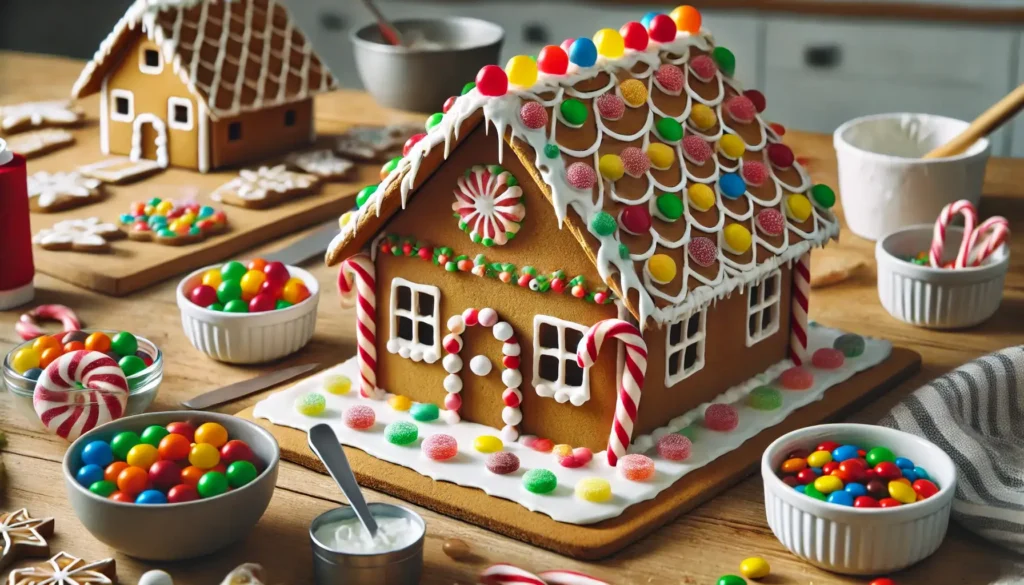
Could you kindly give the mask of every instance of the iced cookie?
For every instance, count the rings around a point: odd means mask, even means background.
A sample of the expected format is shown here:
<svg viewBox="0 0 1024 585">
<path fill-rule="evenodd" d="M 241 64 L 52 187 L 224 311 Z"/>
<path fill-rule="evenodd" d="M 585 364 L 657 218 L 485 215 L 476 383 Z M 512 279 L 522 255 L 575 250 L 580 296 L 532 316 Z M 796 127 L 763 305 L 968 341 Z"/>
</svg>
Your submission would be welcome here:
<svg viewBox="0 0 1024 585">
<path fill-rule="evenodd" d="M 17 133 L 31 128 L 74 125 L 82 120 L 83 111 L 68 100 L 30 102 L 4 106 L 0 106 L 0 128 L 6 133 Z"/>
<path fill-rule="evenodd" d="M 357 160 L 382 162 L 401 154 L 402 145 L 412 136 L 422 132 L 423 128 L 420 124 L 406 123 L 401 123 L 381 127 L 373 126 L 357 126 L 351 128 L 337 139 L 334 149 L 340 154 Z"/>
<path fill-rule="evenodd" d="M 44 213 L 61 211 L 77 207 L 98 201 L 103 197 L 101 182 L 95 179 L 89 178 L 77 172 L 60 172 L 52 173 L 40 171 L 29 176 L 27 180 L 28 193 L 31 211 Z"/>
<path fill-rule="evenodd" d="M 200 242 L 210 236 L 222 233 L 227 230 L 228 225 L 225 213 L 212 207 L 192 202 L 176 202 L 168 199 L 154 198 L 146 202 L 132 202 L 129 212 L 121 215 L 119 219 L 121 225 L 126 227 L 130 239 L 138 241 L 150 241 L 166 245 L 180 246 Z"/>
<path fill-rule="evenodd" d="M 92 562 L 88 562 L 63 552 L 61 552 L 40 565 L 25 567 L 12 570 L 9 575 L 8 581 L 9 585 L 116 585 L 116 567 L 114 559 L 110 558 Z"/>
<path fill-rule="evenodd" d="M 326 181 L 344 181 L 356 166 L 352 161 L 340 157 L 328 148 L 289 155 L 286 160 L 289 166 L 296 168 L 305 173 L 315 175 Z"/>
<path fill-rule="evenodd" d="M 54 531 L 54 518 L 35 519 L 30 517 L 27 509 L 23 508 L 12 512 L 0 512 L 0 571 L 4 570 L 10 564 L 21 559 L 29 557 L 45 557 L 49 555 L 50 548 L 46 539 L 52 536 Z"/>
<path fill-rule="evenodd" d="M 43 129 L 10 137 L 7 141 L 8 150 L 18 153 L 30 159 L 61 149 L 74 143 L 75 139 L 71 133 L 62 129 Z"/>
<path fill-rule="evenodd" d="M 41 230 L 33 238 L 33 243 L 44 249 L 56 251 L 74 251 L 92 253 L 101 253 L 110 250 L 109 242 L 122 238 L 126 235 L 115 225 L 111 223 L 104 223 L 95 217 L 80 219 L 71 219 L 58 222 L 53 227 Z"/>
<path fill-rule="evenodd" d="M 272 207 L 286 201 L 314 193 L 320 185 L 320 178 L 315 175 L 290 171 L 283 164 L 271 167 L 261 167 L 255 170 L 246 169 L 241 171 L 238 177 L 217 188 L 211 195 L 214 200 L 237 206 L 254 209 L 262 209 Z"/>
</svg>

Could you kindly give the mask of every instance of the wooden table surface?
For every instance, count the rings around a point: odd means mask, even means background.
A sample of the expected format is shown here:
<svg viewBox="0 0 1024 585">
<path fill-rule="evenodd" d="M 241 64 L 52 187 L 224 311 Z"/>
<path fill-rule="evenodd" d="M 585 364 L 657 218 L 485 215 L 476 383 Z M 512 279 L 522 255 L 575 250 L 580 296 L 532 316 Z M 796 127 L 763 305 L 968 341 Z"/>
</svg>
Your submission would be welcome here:
<svg viewBox="0 0 1024 585">
<path fill-rule="evenodd" d="M 713 583 L 721 574 L 736 573 L 741 559 L 756 554 L 768 558 L 774 571 L 770 583 L 815 584 L 868 582 L 823 572 L 794 558 L 775 540 L 764 518 L 761 479 L 752 477 L 611 558 L 593 564 L 579 563 L 419 508 L 428 523 L 424 584 L 471 584 L 480 570 L 492 562 L 510 562 L 535 571 L 560 568 L 580 570 L 616 583 L 656 585 Z M 134 584 L 142 572 L 158 566 L 170 571 L 178 585 L 216 584 L 233 567 L 243 562 L 259 562 L 268 570 L 269 582 L 288 585 L 311 582 L 311 554 L 307 533 L 312 517 L 345 501 L 329 477 L 282 462 L 277 491 L 265 516 L 246 540 L 207 558 L 176 563 L 148 564 L 117 554 L 91 536 L 78 521 L 66 500 L 59 463 L 68 444 L 41 431 L 13 411 L 8 393 L 0 399 L 0 429 L 8 435 L 1 459 L 6 467 L 6 484 L 0 492 L 0 511 L 28 507 L 34 515 L 56 517 L 53 552 L 63 550 L 89 560 L 115 556 L 121 583 Z M 182 330 L 174 296 L 174 278 L 124 298 L 111 298 L 73 287 L 50 277 L 37 275 L 35 303 L 61 303 L 73 307 L 89 327 L 130 330 L 157 342 L 166 356 L 165 377 L 153 409 L 168 411 L 195 394 L 277 368 L 306 362 L 337 363 L 354 353 L 353 312 L 341 309 L 333 294 L 322 295 L 315 338 L 304 350 L 276 365 L 260 367 L 237 367 L 211 361 L 191 347 Z M 873 244 L 843 230 L 841 243 L 826 253 L 861 257 L 869 266 L 850 282 L 812 292 L 810 317 L 827 325 L 884 338 L 922 353 L 924 364 L 921 373 L 856 415 L 853 420 L 870 422 L 879 419 L 899 399 L 928 380 L 975 357 L 1022 341 L 1024 314 L 1024 237 L 1016 238 L 1003 306 L 985 325 L 955 334 L 917 329 L 895 321 L 880 306 L 875 289 Z M 990 583 L 1005 575 L 1024 573 L 1019 558 L 995 548 L 953 525 L 941 549 L 931 558 L 894 577 L 901 583 Z M 0 52 L 0 104 L 65 96 L 81 64 L 70 60 Z M 1002 214 L 1010 218 L 1014 232 L 1024 234 L 1024 164 L 995 159 L 988 166 L 982 215 Z M 402 115 L 381 110 L 364 94 L 340 91 L 319 101 L 317 115 L 342 121 L 376 122 Z M 816 180 L 835 185 L 836 166 L 830 137 L 790 131 L 785 138 L 797 153 L 810 156 L 811 171 Z M 478 556 L 471 562 L 455 562 L 442 553 L 442 542 L 452 537 L 468 541 Z M 21 310 L 0 312 L 0 356 L 20 342 L 12 328 Z M 324 284 L 334 282 L 335 273 L 316 259 L 305 264 Z M 248 257 L 269 252 L 303 235 L 299 234 L 252 250 Z M 217 409 L 231 414 L 257 402 L 259 395 Z M 370 501 L 395 501 L 384 494 L 368 493 Z"/>
</svg>

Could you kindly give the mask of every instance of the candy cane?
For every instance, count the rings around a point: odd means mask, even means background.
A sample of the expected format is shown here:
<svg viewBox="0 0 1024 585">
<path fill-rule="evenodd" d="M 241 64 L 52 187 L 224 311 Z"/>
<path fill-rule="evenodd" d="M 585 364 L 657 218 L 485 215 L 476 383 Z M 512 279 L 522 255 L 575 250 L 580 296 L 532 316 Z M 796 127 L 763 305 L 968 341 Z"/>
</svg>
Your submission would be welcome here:
<svg viewBox="0 0 1024 585">
<path fill-rule="evenodd" d="M 32 340 L 45 334 L 39 323 L 39 319 L 60 321 L 64 332 L 81 330 L 81 322 L 73 310 L 66 306 L 57 304 L 49 304 L 39 306 L 20 316 L 18 321 L 15 325 L 15 331 L 23 340 Z"/>
<path fill-rule="evenodd" d="M 1008 220 L 1000 216 L 994 216 L 982 222 L 970 235 L 968 244 L 970 261 L 969 265 L 978 266 L 997 249 L 1006 242 L 1010 234 Z"/>
<path fill-rule="evenodd" d="M 805 252 L 798 260 L 793 269 L 792 280 L 792 300 L 790 326 L 790 335 L 789 356 L 795 365 L 800 365 L 807 361 L 808 356 L 807 345 L 807 336 L 810 284 L 810 252 Z"/>
<path fill-rule="evenodd" d="M 129 392 L 128 384 L 123 372 L 115 361 L 102 352 L 79 350 L 64 354 L 48 365 L 38 379 L 33 394 L 33 406 L 41 421 L 48 430 L 70 441 L 97 426 L 119 418 L 123 415 Z"/>
<path fill-rule="evenodd" d="M 643 386 L 647 363 L 647 348 L 639 330 L 634 325 L 619 319 L 606 319 L 592 326 L 581 341 L 577 350 L 577 362 L 581 368 L 589 368 L 595 363 L 605 339 L 609 337 L 615 338 L 625 345 L 626 355 L 607 452 L 608 464 L 614 467 L 619 457 L 624 456 L 630 442 Z"/>
<path fill-rule="evenodd" d="M 604 581 L 600 580 L 585 574 L 574 571 L 562 570 L 543 571 L 537 575 L 548 585 L 609 585 Z"/>
<path fill-rule="evenodd" d="M 548 585 L 540 577 L 512 565 L 503 563 L 492 565 L 480 573 L 478 580 L 479 585 Z"/>
<path fill-rule="evenodd" d="M 960 214 L 964 216 L 964 234 L 962 242 L 954 263 L 954 268 L 963 268 L 967 266 L 970 249 L 970 236 L 975 229 L 977 222 L 977 214 L 973 204 L 966 200 L 959 200 L 944 207 L 937 218 L 934 228 L 932 241 L 929 255 L 930 265 L 935 268 L 941 268 L 946 235 L 947 226 L 955 215 Z"/>
<path fill-rule="evenodd" d="M 376 295 L 375 266 L 367 254 L 358 254 L 343 261 L 339 269 L 338 288 L 342 296 L 342 306 L 351 306 L 351 294 L 355 289 L 356 303 L 358 360 L 361 374 L 360 391 L 364 398 L 382 399 L 385 394 L 376 387 Z"/>
</svg>

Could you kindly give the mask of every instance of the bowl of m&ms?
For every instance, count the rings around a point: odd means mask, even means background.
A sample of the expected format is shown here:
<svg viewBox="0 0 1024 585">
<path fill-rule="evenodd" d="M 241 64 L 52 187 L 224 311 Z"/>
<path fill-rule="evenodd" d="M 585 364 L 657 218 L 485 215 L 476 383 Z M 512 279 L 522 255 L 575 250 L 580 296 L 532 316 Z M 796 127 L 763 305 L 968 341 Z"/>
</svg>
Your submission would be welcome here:
<svg viewBox="0 0 1024 585">
<path fill-rule="evenodd" d="M 271 434 L 257 425 L 229 415 L 182 411 L 143 414 L 116 420 L 84 434 L 69 447 L 63 462 L 63 473 L 69 500 L 78 518 L 96 538 L 117 550 L 140 559 L 170 561 L 208 554 L 244 538 L 261 517 L 271 500 L 278 472 L 279 446 Z"/>
<path fill-rule="evenodd" d="M 956 482 L 956 469 L 951 458 L 936 445 L 920 437 L 891 428 L 857 424 L 828 424 L 803 428 L 784 435 L 771 444 L 762 457 L 761 470 L 764 484 L 767 521 L 777 538 L 793 553 L 814 565 L 840 573 L 865 575 L 892 572 L 913 564 L 932 554 L 941 544 L 947 529 Z"/>
<path fill-rule="evenodd" d="M 76 351 L 94 351 L 103 353 L 113 361 L 126 379 L 128 395 L 120 417 L 143 413 L 154 400 L 163 377 L 164 366 L 162 353 L 152 341 L 127 331 L 101 330 L 79 330 L 43 335 L 19 345 L 10 351 L 3 362 L 3 382 L 12 396 L 14 407 L 28 420 L 43 424 L 33 404 L 33 398 L 38 381 L 47 367 Z M 68 404 L 78 404 L 88 408 L 83 399 L 88 393 L 88 389 L 82 388 L 80 392 L 73 389 L 66 392 Z"/>
<path fill-rule="evenodd" d="M 183 327 L 193 346 L 213 359 L 231 363 L 260 363 L 280 358 L 299 350 L 311 339 L 314 331 L 319 295 L 319 284 L 314 276 L 301 268 L 255 258 L 245 262 L 234 260 L 195 271 L 182 280 L 177 289 L 177 303 L 181 313 Z"/>
</svg>

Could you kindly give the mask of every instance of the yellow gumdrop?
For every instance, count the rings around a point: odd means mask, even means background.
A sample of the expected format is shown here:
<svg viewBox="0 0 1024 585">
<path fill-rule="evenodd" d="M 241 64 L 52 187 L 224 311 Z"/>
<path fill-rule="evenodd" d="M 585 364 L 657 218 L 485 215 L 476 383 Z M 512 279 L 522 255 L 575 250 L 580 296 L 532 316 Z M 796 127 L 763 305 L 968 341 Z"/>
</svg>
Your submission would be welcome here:
<svg viewBox="0 0 1024 585">
<path fill-rule="evenodd" d="M 158 460 L 159 456 L 157 448 L 152 445 L 145 443 L 139 443 L 131 448 L 126 455 L 126 461 L 129 465 L 148 470 L 150 466 Z"/>
<path fill-rule="evenodd" d="M 492 435 L 483 435 L 475 438 L 474 441 L 474 447 L 478 452 L 485 453 L 492 453 L 501 451 L 503 448 L 503 443 L 500 438 Z"/>
<path fill-rule="evenodd" d="M 785 209 L 787 216 L 799 222 L 804 222 L 809 218 L 812 210 L 810 201 L 807 197 L 801 194 L 792 194 L 787 197 Z"/>
<path fill-rule="evenodd" d="M 598 165 L 599 171 L 604 178 L 610 181 L 616 181 L 622 177 L 624 173 L 624 166 L 620 156 L 613 154 L 605 154 L 600 157 Z"/>
<path fill-rule="evenodd" d="M 222 283 L 222 277 L 220 271 L 217 269 L 212 269 L 205 272 L 202 277 L 202 284 L 209 286 L 215 289 Z"/>
<path fill-rule="evenodd" d="M 716 200 L 714 191 L 708 185 L 701 183 L 694 183 L 688 188 L 687 192 L 689 201 L 692 206 L 699 211 L 706 211 L 715 205 Z"/>
<path fill-rule="evenodd" d="M 580 480 L 575 487 L 575 494 L 580 498 L 586 501 L 598 503 L 610 500 L 612 496 L 611 485 L 607 480 L 600 478 L 590 477 Z"/>
<path fill-rule="evenodd" d="M 904 504 L 914 503 L 918 496 L 911 486 L 901 482 L 895 481 L 891 481 L 888 485 L 888 491 L 890 496 Z"/>
<path fill-rule="evenodd" d="M 15 352 L 11 360 L 12 366 L 17 373 L 22 374 L 28 370 L 34 368 L 38 368 L 40 365 L 41 353 L 31 347 L 26 347 Z"/>
<path fill-rule="evenodd" d="M 509 83 L 522 87 L 530 87 L 536 83 L 538 75 L 538 70 L 536 61 L 525 55 L 518 55 L 510 58 L 506 65 L 505 70 Z"/>
<path fill-rule="evenodd" d="M 826 495 L 844 488 L 842 480 L 838 477 L 831 475 L 822 475 L 824 476 L 817 477 L 813 483 L 815 489 Z"/>
<path fill-rule="evenodd" d="M 346 212 L 339 217 L 339 227 L 344 228 L 352 219 L 354 214 L 351 212 Z"/>
<path fill-rule="evenodd" d="M 333 374 L 325 377 L 323 381 L 323 389 L 329 393 L 337 395 L 343 395 L 349 393 L 352 386 L 352 382 L 350 378 L 344 375 L 337 374 Z"/>
<path fill-rule="evenodd" d="M 143 213 L 148 216 L 154 215 L 156 210 L 155 206 L 148 204 L 144 207 Z"/>
<path fill-rule="evenodd" d="M 400 395 L 395 395 L 390 397 L 387 401 L 390 407 L 397 411 L 408 411 L 412 405 L 412 401 L 408 397 Z"/>
<path fill-rule="evenodd" d="M 736 254 L 742 254 L 750 248 L 752 241 L 751 232 L 744 226 L 737 223 L 726 226 L 723 232 L 726 250 Z"/>
<path fill-rule="evenodd" d="M 179 219 L 179 221 L 185 223 L 189 225 L 193 224 L 198 216 L 190 211 L 182 215 Z"/>
<path fill-rule="evenodd" d="M 735 135 L 730 134 L 726 134 L 719 139 L 718 146 L 720 151 L 726 156 L 731 159 L 739 159 L 745 152 L 746 146 L 742 139 Z"/>
<path fill-rule="evenodd" d="M 173 208 L 173 203 L 168 200 L 163 200 L 156 206 L 155 211 L 157 215 L 167 215 Z"/>
<path fill-rule="evenodd" d="M 625 46 L 623 37 L 618 31 L 608 28 L 598 30 L 593 39 L 599 54 L 605 57 L 614 59 L 621 57 L 624 53 Z"/>
<path fill-rule="evenodd" d="M 717 121 L 717 117 L 714 111 L 710 107 L 703 104 L 694 104 L 691 110 L 689 117 L 690 122 L 697 128 L 701 130 L 707 130 L 713 127 Z"/>
<path fill-rule="evenodd" d="M 622 98 L 626 104 L 632 107 L 638 107 L 646 103 L 648 96 L 648 92 L 646 86 L 640 80 L 631 78 L 621 83 L 619 87 Z"/>
<path fill-rule="evenodd" d="M 832 461 L 832 456 L 830 452 L 825 450 L 813 451 L 806 459 L 809 466 L 819 468 Z"/>
<path fill-rule="evenodd" d="M 653 143 L 649 145 L 647 152 L 648 157 L 653 167 L 662 170 L 667 169 L 671 166 L 675 159 L 675 152 L 673 148 L 663 143 Z"/>
<path fill-rule="evenodd" d="M 740 565 L 740 572 L 742 576 L 751 579 L 760 579 L 766 577 L 770 574 L 770 565 L 763 557 L 750 557 L 742 561 Z"/>
<path fill-rule="evenodd" d="M 666 254 L 654 254 L 647 262 L 647 270 L 653 280 L 661 285 L 672 281 L 675 277 L 677 273 L 676 261 Z"/>
<path fill-rule="evenodd" d="M 560 457 L 566 457 L 572 454 L 572 446 L 567 444 L 558 444 L 553 447 L 552 452 L 555 456 Z"/>
</svg>

